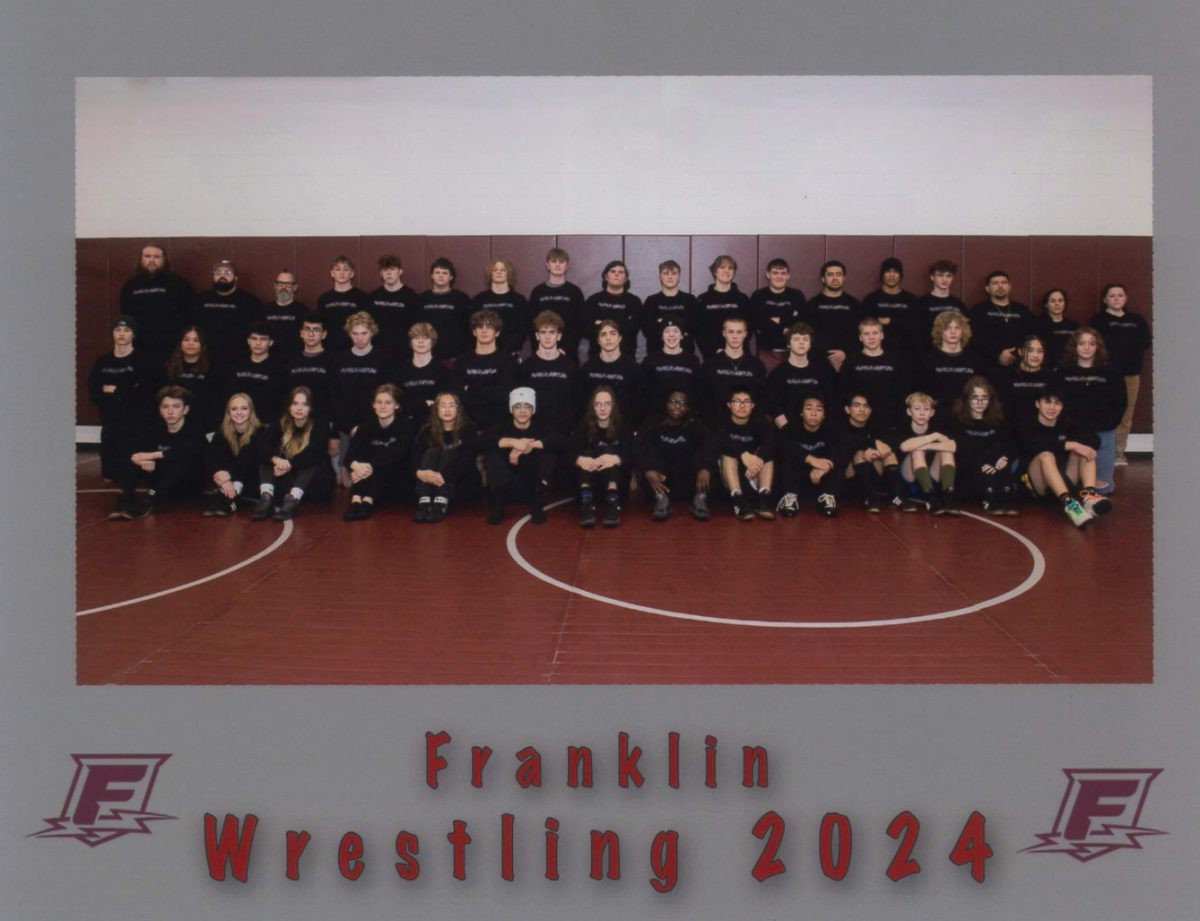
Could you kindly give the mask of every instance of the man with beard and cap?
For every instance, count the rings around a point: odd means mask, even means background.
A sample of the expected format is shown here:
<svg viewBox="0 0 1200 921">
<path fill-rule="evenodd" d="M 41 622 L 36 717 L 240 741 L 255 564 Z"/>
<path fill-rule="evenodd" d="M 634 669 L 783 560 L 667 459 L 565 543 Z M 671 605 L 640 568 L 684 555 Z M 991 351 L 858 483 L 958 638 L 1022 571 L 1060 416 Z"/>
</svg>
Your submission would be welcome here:
<svg viewBox="0 0 1200 921">
<path fill-rule="evenodd" d="M 275 295 L 273 302 L 264 305 L 258 319 L 267 323 L 276 356 L 286 361 L 301 351 L 302 344 L 300 336 L 302 320 L 309 312 L 308 307 L 295 298 L 300 285 L 294 273 L 284 268 L 277 275 L 273 284 Z"/>
<path fill-rule="evenodd" d="M 261 305 L 254 296 L 238 288 L 236 266 L 229 260 L 221 260 L 212 267 L 213 287 L 196 295 L 193 307 L 193 321 L 202 329 L 210 350 L 222 363 L 226 364 L 245 355 L 247 330 L 250 323 L 261 311 Z"/>
<path fill-rule="evenodd" d="M 121 313 L 134 319 L 139 328 L 138 349 L 155 364 L 165 361 L 175 344 L 179 333 L 186 323 L 192 297 L 191 288 L 185 280 L 171 270 L 164 248 L 157 244 L 151 243 L 142 247 L 134 276 L 123 284 L 120 294 Z"/>
</svg>

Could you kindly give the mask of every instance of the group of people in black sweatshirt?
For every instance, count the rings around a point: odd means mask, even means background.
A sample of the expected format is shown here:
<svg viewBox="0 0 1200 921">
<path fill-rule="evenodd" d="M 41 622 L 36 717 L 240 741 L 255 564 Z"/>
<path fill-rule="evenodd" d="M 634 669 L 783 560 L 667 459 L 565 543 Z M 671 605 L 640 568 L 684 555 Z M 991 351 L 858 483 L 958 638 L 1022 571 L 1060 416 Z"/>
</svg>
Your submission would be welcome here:
<svg viewBox="0 0 1200 921">
<path fill-rule="evenodd" d="M 440 522 L 451 506 L 489 496 L 489 523 L 503 522 L 509 502 L 528 504 L 534 522 L 544 521 L 546 496 L 559 489 L 579 492 L 581 524 L 616 526 L 631 486 L 645 492 L 655 520 L 665 520 L 679 499 L 702 521 L 710 518 L 709 492 L 727 497 L 740 520 L 795 515 L 811 498 L 822 515 L 835 516 L 843 491 L 852 485 L 869 512 L 886 507 L 954 514 L 966 495 L 992 514 L 1013 513 L 1019 493 L 1054 497 L 1078 526 L 1111 509 L 1113 466 L 1122 463 L 1149 330 L 1143 318 L 1129 311 L 1123 285 L 1105 287 L 1100 310 L 1086 327 L 1066 317 L 1066 292 L 1048 291 L 1037 315 L 1012 299 L 1008 276 L 998 270 L 986 279 L 987 298 L 969 309 L 949 292 L 958 267 L 942 259 L 929 267 L 930 293 L 919 298 L 903 290 L 899 260 L 883 261 L 879 289 L 860 301 L 845 293 L 846 266 L 833 260 L 820 268 L 821 293 L 809 299 L 791 285 L 785 260 L 770 260 L 765 286 L 746 297 L 736 286 L 737 263 L 727 255 L 713 260 L 709 290 L 695 297 L 679 289 L 681 266 L 670 260 L 659 265 L 661 290 L 643 302 L 629 292 L 628 269 L 619 259 L 604 266 L 601 290 L 587 299 L 566 277 L 570 258 L 557 247 L 546 254 L 547 280 L 522 297 L 512 264 L 498 258 L 485 267 L 486 289 L 472 299 L 454 287 L 455 266 L 444 258 L 432 262 L 429 290 L 419 295 L 402 284 L 400 260 L 388 254 L 378 261 L 382 286 L 369 296 L 353 286 L 353 263 L 340 256 L 331 269 L 334 286 L 311 311 L 295 300 L 295 275 L 279 272 L 274 305 L 254 307 L 238 292 L 232 263 L 214 265 L 214 288 L 190 300 L 157 246 L 144 247 L 137 276 L 122 289 L 124 312 L 112 325 L 113 349 L 97 360 L 87 383 L 102 416 L 101 471 L 122 487 L 113 518 L 141 518 L 167 497 L 203 491 L 205 515 L 232 515 L 241 499 L 253 503 L 252 518 L 288 520 L 305 497 L 329 495 L 338 482 L 349 492 L 346 521 L 364 520 L 384 501 L 414 502 L 417 522 Z"/>
</svg>

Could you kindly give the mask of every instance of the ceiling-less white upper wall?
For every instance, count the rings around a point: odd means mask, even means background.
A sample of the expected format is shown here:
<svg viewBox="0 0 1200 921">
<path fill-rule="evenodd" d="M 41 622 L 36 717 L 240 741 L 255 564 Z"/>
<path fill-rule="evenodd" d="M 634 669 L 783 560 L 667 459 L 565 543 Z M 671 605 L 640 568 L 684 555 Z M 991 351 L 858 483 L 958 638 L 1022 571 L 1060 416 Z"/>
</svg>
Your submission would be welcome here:
<svg viewBox="0 0 1200 921">
<path fill-rule="evenodd" d="M 242 79 L 82 79 L 77 82 L 77 236 L 599 233 L 1151 234 L 1151 83 L 1149 77 L 939 77 L 486 77 Z"/>
</svg>

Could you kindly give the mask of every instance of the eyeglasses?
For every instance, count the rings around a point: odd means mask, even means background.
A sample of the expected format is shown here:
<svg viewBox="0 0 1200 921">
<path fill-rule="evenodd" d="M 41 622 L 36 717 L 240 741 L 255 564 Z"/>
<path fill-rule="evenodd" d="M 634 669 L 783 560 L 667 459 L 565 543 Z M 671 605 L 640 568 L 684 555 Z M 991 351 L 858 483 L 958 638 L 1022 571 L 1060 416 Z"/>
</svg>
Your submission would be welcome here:
<svg viewBox="0 0 1200 921">
<path fill-rule="evenodd" d="M 750 405 L 754 402 L 750 399 L 731 399 L 730 402 L 733 405 Z"/>
<path fill-rule="evenodd" d="M 669 399 L 667 402 L 668 405 L 675 406 L 687 407 L 689 405 L 687 399 Z"/>
</svg>

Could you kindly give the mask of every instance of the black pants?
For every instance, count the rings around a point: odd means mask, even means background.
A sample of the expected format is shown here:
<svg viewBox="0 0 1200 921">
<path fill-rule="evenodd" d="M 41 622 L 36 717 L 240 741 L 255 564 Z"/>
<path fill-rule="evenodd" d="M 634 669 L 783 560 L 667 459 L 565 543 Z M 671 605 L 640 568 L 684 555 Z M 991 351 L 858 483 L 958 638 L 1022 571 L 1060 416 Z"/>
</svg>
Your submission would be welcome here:
<svg viewBox="0 0 1200 921">
<path fill-rule="evenodd" d="M 535 489 L 542 485 L 551 483 L 558 463 L 558 455 L 544 450 L 537 450 L 520 457 L 516 466 L 510 463 L 508 449 L 497 449 L 486 454 L 485 459 L 489 488 L 493 501 L 501 503 L 510 499 L 525 502 L 532 501 Z"/>
</svg>

